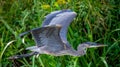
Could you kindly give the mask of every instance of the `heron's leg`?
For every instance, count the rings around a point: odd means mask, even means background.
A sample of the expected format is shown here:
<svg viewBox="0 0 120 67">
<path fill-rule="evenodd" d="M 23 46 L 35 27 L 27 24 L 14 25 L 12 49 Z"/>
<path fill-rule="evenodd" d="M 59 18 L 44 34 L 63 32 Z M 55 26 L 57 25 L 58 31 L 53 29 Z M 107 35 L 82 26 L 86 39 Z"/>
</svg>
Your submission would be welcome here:
<svg viewBox="0 0 120 67">
<path fill-rule="evenodd" d="M 10 60 L 14 59 L 18 59 L 26 57 L 28 57 L 39 54 L 38 52 L 31 52 L 31 53 L 19 55 L 12 56 L 7 59 L 12 59 Z"/>
</svg>

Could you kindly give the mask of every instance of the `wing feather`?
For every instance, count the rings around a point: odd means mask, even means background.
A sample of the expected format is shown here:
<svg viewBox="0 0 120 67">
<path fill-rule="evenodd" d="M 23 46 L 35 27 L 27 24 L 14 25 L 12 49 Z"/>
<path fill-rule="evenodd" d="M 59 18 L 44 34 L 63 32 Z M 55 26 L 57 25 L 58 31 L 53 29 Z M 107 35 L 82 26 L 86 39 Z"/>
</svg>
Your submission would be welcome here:
<svg viewBox="0 0 120 67">
<path fill-rule="evenodd" d="M 54 49 L 55 48 L 60 50 L 65 49 L 64 46 L 64 44 L 61 39 L 59 34 L 60 32 L 60 30 L 61 28 L 57 26 L 49 26 L 40 28 L 36 29 L 31 31 L 33 32 L 31 32 L 38 47 L 39 46 L 47 46 L 48 48 L 49 50 L 49 48 L 52 49 L 53 48 Z"/>
<path fill-rule="evenodd" d="M 46 25 L 50 25 L 49 24 L 54 17 L 57 17 L 55 16 L 61 13 L 68 12 L 73 12 L 69 9 L 64 9 L 66 10 L 61 10 L 52 12 L 45 17 L 45 19 L 42 24 L 42 27 Z"/>
</svg>

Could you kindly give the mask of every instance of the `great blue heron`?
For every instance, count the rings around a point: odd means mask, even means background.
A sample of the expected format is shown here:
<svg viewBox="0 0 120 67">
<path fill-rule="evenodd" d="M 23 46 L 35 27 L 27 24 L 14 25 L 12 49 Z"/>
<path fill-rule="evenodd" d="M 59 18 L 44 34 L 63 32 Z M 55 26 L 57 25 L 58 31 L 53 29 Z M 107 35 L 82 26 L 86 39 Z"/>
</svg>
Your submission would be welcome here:
<svg viewBox="0 0 120 67">
<path fill-rule="evenodd" d="M 36 43 L 36 46 L 34 46 L 26 48 L 28 50 L 34 51 L 32 53 L 20 55 L 13 56 L 8 59 L 16 59 L 30 56 L 38 54 L 47 54 L 57 56 L 67 55 L 76 56 L 81 56 L 86 54 L 86 48 L 95 47 L 102 47 L 105 45 L 95 43 L 93 42 L 87 42 L 83 43 L 78 46 L 77 51 L 73 49 L 67 40 L 67 35 L 66 37 L 67 33 L 68 27 L 72 21 L 76 16 L 76 13 L 70 10 L 59 10 L 61 11 L 56 11 L 51 13 L 47 15 L 45 20 L 44 20 L 41 28 L 36 28 L 21 34 L 20 36 L 22 36 L 28 33 L 29 32 L 31 32 L 32 36 L 33 35 L 35 43 Z"/>
</svg>

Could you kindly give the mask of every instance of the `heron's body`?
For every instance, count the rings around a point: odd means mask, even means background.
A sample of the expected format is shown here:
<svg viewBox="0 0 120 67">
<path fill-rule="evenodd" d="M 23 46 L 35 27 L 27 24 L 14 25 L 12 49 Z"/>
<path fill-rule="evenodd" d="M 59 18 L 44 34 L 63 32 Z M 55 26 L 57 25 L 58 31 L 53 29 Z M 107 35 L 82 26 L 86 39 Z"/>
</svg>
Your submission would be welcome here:
<svg viewBox="0 0 120 67">
<path fill-rule="evenodd" d="M 86 54 L 86 48 L 88 48 L 92 46 L 92 45 L 96 47 L 100 47 L 105 45 L 103 45 L 98 44 L 97 46 L 97 43 L 89 42 L 83 43 L 78 46 L 77 50 L 74 50 L 71 46 L 67 40 L 67 33 L 68 27 L 72 21 L 76 16 L 76 13 L 70 10 L 59 10 L 61 11 L 56 11 L 51 13 L 47 15 L 45 20 L 44 20 L 41 28 L 37 28 L 26 32 L 21 34 L 21 36 L 22 36 L 28 33 L 29 32 L 31 32 L 32 36 L 33 35 L 35 43 L 36 43 L 36 46 L 28 47 L 27 50 L 30 50 L 34 52 L 31 54 L 30 53 L 30 57 L 31 55 L 41 54 L 47 54 L 57 56 L 67 55 L 76 56 L 81 56 Z M 27 57 L 28 55 L 24 54 L 25 55 L 10 57 L 16 59 L 22 57 Z"/>
<path fill-rule="evenodd" d="M 60 37 L 60 33 L 59 33 L 61 29 L 61 27 L 59 26 L 54 26 L 56 25 L 52 26 L 48 26 L 34 30 L 35 31 L 31 34 L 35 34 L 39 33 L 40 34 L 36 36 L 41 40 L 41 44 L 45 46 L 36 46 L 28 47 L 27 50 L 30 50 L 34 52 L 38 52 L 40 54 L 47 54 L 57 56 L 67 55 L 78 56 L 82 55 L 81 52 L 77 53 L 79 52 L 70 47 L 66 47 L 68 46 L 66 44 L 68 43 L 63 42 Z M 85 51 L 84 52 L 85 54 Z"/>
</svg>

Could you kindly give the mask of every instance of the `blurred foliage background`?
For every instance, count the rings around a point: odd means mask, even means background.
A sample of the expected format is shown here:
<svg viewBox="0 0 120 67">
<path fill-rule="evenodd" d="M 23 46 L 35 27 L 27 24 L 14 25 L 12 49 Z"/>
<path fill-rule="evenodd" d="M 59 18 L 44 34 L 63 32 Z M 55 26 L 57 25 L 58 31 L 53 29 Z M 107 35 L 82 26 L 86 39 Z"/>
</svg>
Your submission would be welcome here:
<svg viewBox="0 0 120 67">
<path fill-rule="evenodd" d="M 120 4 L 119 0 L 0 0 L 0 67 L 50 67 L 120 67 Z M 45 18 L 43 17 L 53 11 L 59 10 L 63 10 L 61 9 L 70 9 L 76 12 L 77 16 L 70 26 L 69 28 L 68 35 L 68 40 L 75 50 L 79 44 L 80 43 L 88 41 L 96 42 L 101 43 L 108 45 L 107 47 L 103 48 L 94 48 L 88 49 L 87 53 L 88 54 L 83 56 L 79 57 L 66 56 L 56 57 L 49 55 L 41 55 L 37 58 L 34 56 L 27 58 L 20 59 L 16 60 L 8 60 L 7 58 L 13 55 L 20 54 L 28 53 L 30 51 L 25 51 L 25 47 L 31 46 L 35 44 L 31 36 L 32 35 L 27 35 L 23 38 L 25 38 L 25 43 L 22 43 L 22 40 L 18 37 L 20 33 L 38 27 L 40 27 L 42 22 Z"/>
</svg>

